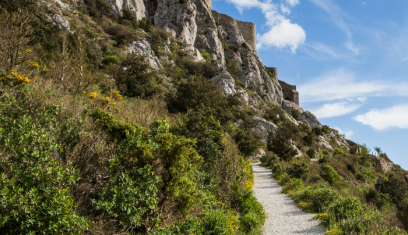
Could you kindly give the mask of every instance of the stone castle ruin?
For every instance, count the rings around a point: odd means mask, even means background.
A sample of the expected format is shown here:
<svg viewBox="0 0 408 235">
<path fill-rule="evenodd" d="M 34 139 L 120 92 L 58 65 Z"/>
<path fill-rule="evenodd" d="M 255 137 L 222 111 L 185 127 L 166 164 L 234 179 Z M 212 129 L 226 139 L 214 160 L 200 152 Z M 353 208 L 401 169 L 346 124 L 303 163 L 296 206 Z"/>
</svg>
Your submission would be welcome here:
<svg viewBox="0 0 408 235">
<path fill-rule="evenodd" d="M 223 25 L 227 25 L 229 24 L 235 26 L 240 32 L 244 39 L 247 44 L 251 46 L 252 49 L 256 51 L 256 25 L 252 23 L 248 22 L 244 22 L 236 20 L 233 18 L 227 15 L 218 13 L 218 12 L 213 10 L 212 13 L 214 19 L 217 24 Z"/>
<path fill-rule="evenodd" d="M 287 84 L 286 82 L 279 80 L 278 79 L 278 69 L 273 67 L 267 67 L 267 68 L 273 75 L 272 79 L 277 79 L 282 89 L 284 99 L 295 103 L 295 104 L 299 105 L 299 93 L 296 89 L 296 86 L 294 85 Z"/>
</svg>

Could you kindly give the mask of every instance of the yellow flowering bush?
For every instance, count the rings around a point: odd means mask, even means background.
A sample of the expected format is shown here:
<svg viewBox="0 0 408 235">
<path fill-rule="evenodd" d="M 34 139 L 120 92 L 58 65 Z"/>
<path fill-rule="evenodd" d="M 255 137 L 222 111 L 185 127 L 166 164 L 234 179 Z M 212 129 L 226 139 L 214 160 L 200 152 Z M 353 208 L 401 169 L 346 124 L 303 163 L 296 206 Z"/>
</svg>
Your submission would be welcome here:
<svg viewBox="0 0 408 235">
<path fill-rule="evenodd" d="M 122 95 L 120 95 L 119 91 L 115 90 L 112 95 L 109 96 L 103 95 L 98 91 L 94 92 L 91 92 L 89 95 L 88 104 L 92 107 L 111 107 L 117 104 L 117 101 L 123 99 Z M 86 94 L 86 92 L 83 93 Z"/>
<path fill-rule="evenodd" d="M 19 75 L 17 71 L 16 70 L 12 70 L 8 75 L 4 77 L 0 77 L 0 82 L 3 83 L 3 82 L 8 83 L 26 84 L 30 83 L 32 79 L 32 74 L 30 73 L 26 75 Z"/>
<path fill-rule="evenodd" d="M 340 230 L 336 229 L 332 229 L 330 230 L 325 232 L 325 235 L 341 235 L 344 233 Z"/>
<path fill-rule="evenodd" d="M 245 189 L 251 191 L 253 187 L 254 183 L 254 176 L 250 160 L 249 160 L 245 162 L 245 171 L 247 178 L 245 185 Z"/>
</svg>

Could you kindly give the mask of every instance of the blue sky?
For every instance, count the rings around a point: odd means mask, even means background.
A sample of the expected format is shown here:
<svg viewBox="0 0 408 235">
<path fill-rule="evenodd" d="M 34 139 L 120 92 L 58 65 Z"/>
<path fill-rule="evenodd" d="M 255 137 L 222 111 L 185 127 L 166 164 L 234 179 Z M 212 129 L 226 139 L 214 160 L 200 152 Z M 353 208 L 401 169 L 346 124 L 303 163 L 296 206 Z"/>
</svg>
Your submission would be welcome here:
<svg viewBox="0 0 408 235">
<path fill-rule="evenodd" d="M 212 6 L 213 10 L 229 15 L 238 20 L 252 22 L 257 25 L 257 52 L 267 67 L 278 67 L 279 79 L 297 86 L 300 93 L 300 104 L 304 109 L 312 111 L 324 125 L 337 128 L 354 141 L 361 144 L 365 143 L 369 148 L 380 147 L 394 163 L 408 170 L 408 22 L 408 1 L 403 0 L 274 0 L 213 0 Z"/>
</svg>

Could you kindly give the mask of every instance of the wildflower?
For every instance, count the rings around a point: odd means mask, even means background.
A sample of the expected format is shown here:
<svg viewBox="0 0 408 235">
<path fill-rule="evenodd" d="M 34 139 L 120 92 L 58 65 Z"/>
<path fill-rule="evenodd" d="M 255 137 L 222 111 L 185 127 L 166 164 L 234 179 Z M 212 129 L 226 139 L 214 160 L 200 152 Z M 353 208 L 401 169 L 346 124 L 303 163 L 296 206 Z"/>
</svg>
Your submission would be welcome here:
<svg viewBox="0 0 408 235">
<path fill-rule="evenodd" d="M 28 53 L 31 53 L 34 52 L 30 49 L 29 49 L 24 50 Z"/>
</svg>

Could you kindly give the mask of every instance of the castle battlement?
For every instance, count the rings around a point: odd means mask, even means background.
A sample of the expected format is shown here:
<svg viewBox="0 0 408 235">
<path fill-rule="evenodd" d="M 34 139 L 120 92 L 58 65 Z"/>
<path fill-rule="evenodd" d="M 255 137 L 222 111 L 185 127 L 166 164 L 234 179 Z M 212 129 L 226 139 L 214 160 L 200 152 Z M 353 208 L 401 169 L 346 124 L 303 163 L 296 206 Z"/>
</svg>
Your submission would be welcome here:
<svg viewBox="0 0 408 235">
<path fill-rule="evenodd" d="M 256 50 L 256 26 L 254 23 L 248 22 L 239 21 L 227 15 L 218 13 L 218 12 L 213 10 L 212 13 L 213 16 L 215 21 L 221 25 L 226 26 L 229 24 L 235 27 L 239 30 L 245 41 L 248 45 L 250 45 L 253 50 Z"/>
</svg>

